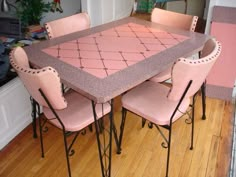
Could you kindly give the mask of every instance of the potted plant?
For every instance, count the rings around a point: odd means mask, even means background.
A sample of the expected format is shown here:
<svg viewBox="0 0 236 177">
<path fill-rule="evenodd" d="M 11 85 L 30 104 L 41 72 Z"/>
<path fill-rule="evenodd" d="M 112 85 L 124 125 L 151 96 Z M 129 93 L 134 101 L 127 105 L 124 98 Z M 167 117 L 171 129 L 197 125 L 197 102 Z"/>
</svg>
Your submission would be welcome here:
<svg viewBox="0 0 236 177">
<path fill-rule="evenodd" d="M 32 25 L 36 25 L 40 23 L 40 21 L 43 17 L 43 13 L 49 12 L 51 7 L 51 3 L 47 2 L 47 3 L 42 0 L 16 0 L 17 5 L 18 7 L 16 12 L 21 21 L 21 22 L 24 27 Z"/>
</svg>

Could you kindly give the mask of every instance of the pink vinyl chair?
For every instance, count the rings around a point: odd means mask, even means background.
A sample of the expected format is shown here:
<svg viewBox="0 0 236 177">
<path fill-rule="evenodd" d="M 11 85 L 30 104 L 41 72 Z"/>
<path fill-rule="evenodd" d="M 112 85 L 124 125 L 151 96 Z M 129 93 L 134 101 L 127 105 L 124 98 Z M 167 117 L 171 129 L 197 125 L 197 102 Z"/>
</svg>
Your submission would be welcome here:
<svg viewBox="0 0 236 177">
<path fill-rule="evenodd" d="M 190 15 L 178 13 L 158 8 L 154 8 L 151 15 L 151 21 L 157 23 L 171 27 L 172 27 L 189 31 L 195 31 L 196 26 L 197 24 L 198 18 L 199 17 Z M 151 79 L 149 80 L 156 82 L 162 82 L 167 80 L 171 78 L 171 73 L 172 67 L 171 67 L 166 70 L 155 76 Z"/>
<path fill-rule="evenodd" d="M 42 109 L 47 121 L 62 130 L 63 134 L 66 157 L 68 170 L 68 175 L 71 176 L 71 172 L 69 160 L 69 156 L 73 155 L 74 151 L 72 147 L 77 137 L 83 129 L 89 125 L 94 122 L 94 111 L 92 107 L 92 101 L 76 92 L 71 89 L 67 92 L 63 94 L 62 92 L 60 78 L 56 70 L 51 67 L 45 67 L 41 69 L 30 69 L 29 64 L 28 58 L 25 52 L 22 47 L 17 47 L 11 52 L 10 56 L 10 60 L 11 64 L 18 74 L 24 85 L 30 94 L 37 103 L 43 107 Z M 110 112 L 111 108 L 110 103 L 102 104 L 96 104 L 96 114 L 98 118 L 102 117 L 106 114 Z M 44 157 L 44 152 L 42 130 L 45 124 L 41 122 L 41 116 L 37 119 L 39 120 L 40 138 L 41 145 L 42 157 Z M 74 134 L 73 139 L 70 144 L 67 141 L 67 134 Z"/>
<path fill-rule="evenodd" d="M 45 28 L 47 32 L 49 39 L 55 38 L 58 37 L 72 33 L 90 28 L 90 18 L 88 14 L 84 12 L 82 13 L 80 13 L 66 17 L 52 21 L 45 23 Z"/>
<path fill-rule="evenodd" d="M 198 18 L 199 17 L 190 15 L 178 13 L 158 8 L 154 8 L 151 15 L 151 21 L 157 23 L 171 27 L 172 27 L 189 31 L 195 31 L 196 26 L 197 24 Z M 151 79 L 149 79 L 155 82 L 162 82 L 167 80 L 171 78 L 171 72 L 172 68 L 171 67 L 166 70 L 155 76 Z"/>
<path fill-rule="evenodd" d="M 72 33 L 90 28 L 90 19 L 89 15 L 85 12 L 81 13 L 62 18 L 52 21 L 45 23 L 45 25 L 44 25 L 47 32 L 48 38 L 51 39 L 65 35 Z M 62 85 L 63 89 L 65 90 L 67 89 L 65 85 Z"/>
<path fill-rule="evenodd" d="M 196 16 L 188 15 L 170 11 L 158 8 L 154 8 L 151 14 L 151 21 L 157 23 L 172 27 L 173 27 L 190 31 L 195 31 L 196 25 L 197 25 L 198 17 Z"/>
<path fill-rule="evenodd" d="M 202 84 L 205 80 L 208 74 L 221 52 L 221 47 L 220 43 L 213 39 L 209 39 L 206 43 L 202 51 L 201 58 L 197 60 L 193 60 L 185 58 L 179 58 L 177 62 L 173 65 L 172 72 L 172 88 L 157 82 L 147 81 L 139 85 L 125 94 L 122 98 L 122 119 L 120 127 L 119 146 L 119 151 L 121 151 L 121 146 L 127 110 L 142 117 L 151 122 L 157 129 L 164 138 L 165 142 L 161 143 L 163 147 L 168 148 L 167 158 L 166 173 L 168 177 L 171 144 L 172 124 L 184 115 L 191 104 L 192 108 L 192 113 L 189 124 L 192 123 L 191 142 L 190 149 L 193 149 L 194 125 L 194 110 L 195 96 Z M 167 129 L 169 133 L 167 138 L 165 137 L 160 128 L 161 127 Z M 192 104 L 191 101 L 191 96 L 192 97 Z"/>
<path fill-rule="evenodd" d="M 154 8 L 152 12 L 151 19 L 152 22 L 159 23 L 164 25 L 181 29 L 191 31 L 195 31 L 196 26 L 197 24 L 198 18 L 199 17 L 190 15 L 178 13 L 161 9 L 157 8 Z M 154 82 L 163 82 L 168 80 L 172 77 L 171 76 L 172 67 L 169 67 L 169 68 L 160 73 L 152 78 L 150 80 Z M 202 98 L 202 119 L 206 119 L 205 111 L 206 107 L 205 98 L 205 82 L 204 82 L 201 88 Z M 146 122 L 143 122 L 143 127 L 145 123 Z"/>
</svg>

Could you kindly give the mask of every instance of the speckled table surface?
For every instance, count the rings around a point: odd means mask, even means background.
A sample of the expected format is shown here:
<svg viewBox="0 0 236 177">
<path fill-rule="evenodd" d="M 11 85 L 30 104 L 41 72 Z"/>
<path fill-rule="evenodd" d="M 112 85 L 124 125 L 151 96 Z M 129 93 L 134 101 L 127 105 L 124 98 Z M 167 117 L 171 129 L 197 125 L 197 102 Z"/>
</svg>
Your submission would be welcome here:
<svg viewBox="0 0 236 177">
<path fill-rule="evenodd" d="M 143 82 L 159 73 L 173 64 L 178 58 L 188 56 L 197 52 L 202 48 L 205 42 L 210 36 L 203 34 L 169 28 L 161 25 L 138 19 L 131 17 L 123 19 L 78 32 L 54 39 L 41 42 L 25 48 L 30 60 L 31 64 L 37 67 L 51 66 L 57 70 L 63 82 L 71 88 L 79 92 L 89 98 L 99 103 L 105 102 L 119 95 Z"/>
</svg>

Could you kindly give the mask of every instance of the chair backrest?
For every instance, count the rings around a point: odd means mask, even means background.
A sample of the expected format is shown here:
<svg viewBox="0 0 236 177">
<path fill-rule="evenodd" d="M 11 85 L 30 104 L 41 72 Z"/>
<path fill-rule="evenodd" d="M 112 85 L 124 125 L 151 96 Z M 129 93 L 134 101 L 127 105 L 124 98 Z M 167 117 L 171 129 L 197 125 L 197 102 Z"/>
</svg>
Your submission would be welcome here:
<svg viewBox="0 0 236 177">
<path fill-rule="evenodd" d="M 10 61 L 12 66 L 16 71 L 21 80 L 26 88 L 30 94 L 40 105 L 48 107 L 48 106 L 44 99 L 41 95 L 39 91 L 40 88 L 44 93 L 48 99 L 54 109 L 63 109 L 67 107 L 67 103 L 64 98 L 62 94 L 61 85 L 60 79 L 56 70 L 51 67 L 47 67 L 40 69 L 32 69 L 29 67 L 29 63 L 27 55 L 24 50 L 20 47 L 17 47 L 11 51 L 10 56 Z"/>
<path fill-rule="evenodd" d="M 66 17 L 49 22 L 45 23 L 45 28 L 47 32 L 49 39 L 56 38 L 54 37 L 59 37 L 65 35 L 78 31 L 79 31 L 90 28 L 90 19 L 88 14 L 84 12 L 82 13 L 80 13 Z"/>
<path fill-rule="evenodd" d="M 157 23 L 168 26 L 186 30 L 191 31 L 195 31 L 196 25 L 199 17 L 190 15 L 178 13 L 158 8 L 154 8 L 151 15 L 151 21 Z"/>
<path fill-rule="evenodd" d="M 172 72 L 172 87 L 170 92 L 168 96 L 169 99 L 174 100 L 179 100 L 181 97 L 186 87 L 190 80 L 192 80 L 193 81 L 190 88 L 187 93 L 185 97 L 190 97 L 192 96 L 198 91 L 205 80 L 208 74 L 221 52 L 221 44 L 217 41 L 214 39 L 209 39 L 205 44 L 205 45 L 201 53 L 201 57 L 198 59 L 194 60 L 185 58 L 181 58 L 173 65 Z"/>
</svg>

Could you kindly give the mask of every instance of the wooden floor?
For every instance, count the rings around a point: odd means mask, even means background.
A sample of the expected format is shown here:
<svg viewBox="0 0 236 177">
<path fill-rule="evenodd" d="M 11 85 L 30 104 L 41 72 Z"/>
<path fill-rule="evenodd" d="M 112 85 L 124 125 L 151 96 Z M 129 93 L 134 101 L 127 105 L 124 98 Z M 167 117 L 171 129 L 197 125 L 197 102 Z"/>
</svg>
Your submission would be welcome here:
<svg viewBox="0 0 236 177">
<path fill-rule="evenodd" d="M 233 116 L 232 118 L 233 107 L 231 103 L 215 99 L 207 98 L 207 120 L 201 120 L 201 97 L 198 97 L 196 104 L 196 123 L 194 145 L 194 149 L 189 151 L 190 139 L 190 125 L 185 123 L 186 116 L 177 121 L 174 125 L 171 154 L 170 169 L 170 177 L 227 177 L 229 173 L 229 169 L 231 153 L 232 140 Z M 8 145 L 0 152 L 0 177 L 67 177 L 67 172 L 63 142 L 61 131 L 49 125 L 49 131 L 44 134 L 46 157 L 41 159 L 39 138 L 36 139 L 32 138 L 32 129 L 30 125 L 24 130 Z M 113 143 L 112 172 L 112 177 L 165 177 L 166 156 L 167 150 L 161 147 L 163 139 L 155 128 L 149 129 L 147 125 L 141 129 L 141 119 L 135 115 L 128 113 L 128 116 L 125 129 L 122 154 L 118 155 L 116 153 L 115 143 Z M 101 175 L 95 133 L 87 131 L 86 135 L 81 135 L 74 146 L 75 153 L 70 159 L 73 177 L 100 177 Z M 115 120 L 117 126 L 120 119 L 120 111 L 116 107 Z M 119 105 L 119 99 L 116 99 L 115 105 Z"/>
</svg>

